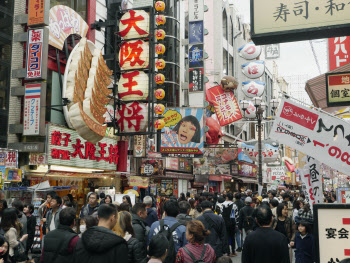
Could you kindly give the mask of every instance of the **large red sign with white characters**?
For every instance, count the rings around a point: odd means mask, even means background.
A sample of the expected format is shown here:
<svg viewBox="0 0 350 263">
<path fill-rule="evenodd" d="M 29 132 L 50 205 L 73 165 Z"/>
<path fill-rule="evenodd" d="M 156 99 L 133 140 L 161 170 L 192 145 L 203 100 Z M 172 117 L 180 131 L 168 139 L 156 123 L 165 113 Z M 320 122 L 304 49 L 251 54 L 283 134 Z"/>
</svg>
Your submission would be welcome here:
<svg viewBox="0 0 350 263">
<path fill-rule="evenodd" d="M 350 37 L 343 37 L 329 38 L 328 41 L 329 63 L 329 69 L 330 71 L 340 67 L 346 64 L 350 63 Z"/>
</svg>

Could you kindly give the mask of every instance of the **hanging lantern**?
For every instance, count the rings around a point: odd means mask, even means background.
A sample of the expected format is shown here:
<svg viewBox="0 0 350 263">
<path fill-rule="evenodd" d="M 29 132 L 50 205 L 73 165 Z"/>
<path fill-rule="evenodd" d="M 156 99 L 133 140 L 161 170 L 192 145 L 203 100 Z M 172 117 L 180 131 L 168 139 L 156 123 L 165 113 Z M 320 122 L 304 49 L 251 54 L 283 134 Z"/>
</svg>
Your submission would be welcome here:
<svg viewBox="0 0 350 263">
<path fill-rule="evenodd" d="M 154 109 L 156 114 L 160 115 L 164 113 L 165 111 L 165 106 L 162 104 L 157 104 Z"/>
<path fill-rule="evenodd" d="M 147 74 L 142 71 L 131 71 L 133 72 L 128 72 L 121 74 L 121 77 L 118 84 L 118 91 L 119 99 L 123 100 L 124 101 L 129 101 L 144 100 L 148 97 L 148 93 L 149 79 Z"/>
<path fill-rule="evenodd" d="M 165 76 L 162 74 L 160 73 L 156 75 L 155 77 L 155 81 L 159 86 L 159 84 L 163 84 L 165 80 Z"/>
<path fill-rule="evenodd" d="M 165 124 L 164 120 L 163 119 L 159 119 L 155 121 L 154 126 L 156 129 L 160 130 L 164 128 Z"/>
<path fill-rule="evenodd" d="M 119 54 L 119 62 L 121 69 L 126 70 L 134 69 L 147 68 L 149 65 L 149 43 L 141 40 L 133 40 L 135 41 L 130 41 L 124 42 L 121 46 Z"/>
<path fill-rule="evenodd" d="M 121 133 L 122 132 L 142 132 L 146 131 L 148 124 L 148 120 L 147 116 L 148 108 L 147 104 L 136 102 L 126 104 L 122 104 L 117 116 L 118 124 Z"/>
<path fill-rule="evenodd" d="M 125 13 L 122 17 L 119 24 L 119 30 L 120 30 L 118 34 L 124 39 L 132 39 L 136 38 L 147 37 L 149 34 L 149 14 L 143 10 L 129 10 L 131 11 Z"/>
<path fill-rule="evenodd" d="M 156 30 L 156 31 L 155 35 L 158 40 L 163 40 L 165 37 L 165 31 L 161 29 L 160 29 Z"/>
<path fill-rule="evenodd" d="M 161 55 L 159 54 L 164 54 L 166 50 L 165 46 L 162 44 L 157 44 L 155 48 L 155 50 L 156 54 Z"/>
<path fill-rule="evenodd" d="M 158 1 L 155 3 L 155 7 L 156 11 L 161 12 L 165 10 L 165 3 L 162 1 Z"/>
<path fill-rule="evenodd" d="M 156 17 L 156 21 L 157 25 L 164 25 L 166 23 L 166 19 L 164 15 L 157 15 Z"/>
<path fill-rule="evenodd" d="M 155 97 L 159 100 L 163 99 L 165 96 L 165 91 L 162 89 L 157 89 L 155 92 Z"/>
<path fill-rule="evenodd" d="M 158 59 L 155 64 L 157 69 L 164 69 L 165 67 L 165 61 L 162 59 Z"/>
</svg>

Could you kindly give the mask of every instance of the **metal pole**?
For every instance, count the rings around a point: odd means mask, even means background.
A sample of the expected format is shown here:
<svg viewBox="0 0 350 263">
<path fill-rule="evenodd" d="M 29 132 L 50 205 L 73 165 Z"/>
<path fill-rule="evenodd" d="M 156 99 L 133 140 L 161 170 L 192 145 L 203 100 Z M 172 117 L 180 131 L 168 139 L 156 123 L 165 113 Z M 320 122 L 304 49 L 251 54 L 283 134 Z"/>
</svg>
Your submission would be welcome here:
<svg viewBox="0 0 350 263">
<path fill-rule="evenodd" d="M 261 108 L 258 108 L 257 112 L 258 128 L 258 154 L 259 158 L 258 163 L 259 161 L 258 174 L 258 179 L 259 185 L 263 186 L 262 179 L 262 142 L 261 138 L 262 132 L 262 115 Z"/>
</svg>

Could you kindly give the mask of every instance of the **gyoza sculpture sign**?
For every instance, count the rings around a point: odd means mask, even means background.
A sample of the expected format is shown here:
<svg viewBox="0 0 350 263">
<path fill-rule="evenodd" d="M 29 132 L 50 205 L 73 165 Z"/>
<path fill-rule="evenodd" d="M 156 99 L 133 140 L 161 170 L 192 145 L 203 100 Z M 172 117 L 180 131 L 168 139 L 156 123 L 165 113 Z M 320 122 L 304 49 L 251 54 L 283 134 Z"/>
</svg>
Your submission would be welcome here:
<svg viewBox="0 0 350 263">
<path fill-rule="evenodd" d="M 319 161 L 337 170 L 346 174 L 350 171 L 350 124 L 342 120 L 317 111 L 304 107 L 289 100 L 283 100 L 280 107 L 275 121 L 270 134 L 270 137 L 282 144 L 284 144 L 313 157 Z"/>
</svg>

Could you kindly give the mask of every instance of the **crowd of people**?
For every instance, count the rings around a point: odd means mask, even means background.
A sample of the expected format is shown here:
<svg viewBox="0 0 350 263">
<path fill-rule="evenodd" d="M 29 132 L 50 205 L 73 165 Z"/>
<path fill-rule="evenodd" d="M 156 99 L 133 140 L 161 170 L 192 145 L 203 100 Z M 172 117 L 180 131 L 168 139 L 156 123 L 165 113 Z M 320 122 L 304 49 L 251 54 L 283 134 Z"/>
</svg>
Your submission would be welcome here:
<svg viewBox="0 0 350 263">
<path fill-rule="evenodd" d="M 291 191 L 271 191 L 261 196 L 256 192 L 248 190 L 242 193 L 225 192 L 221 193 L 204 193 L 191 197 L 190 193 L 182 194 L 179 199 L 174 196 L 169 198 L 161 197 L 158 204 L 153 196 L 146 196 L 133 205 L 129 196 L 125 195 L 121 204 L 113 203 L 112 196 L 92 192 L 88 194 L 86 205 L 81 208 L 79 216 L 77 216 L 77 206 L 71 196 L 60 197 L 54 192 L 49 192 L 44 203 L 38 208 L 44 234 L 42 251 L 40 257 L 29 260 L 28 255 L 33 243 L 36 221 L 32 215 L 34 208 L 31 204 L 24 204 L 19 200 L 14 200 L 10 209 L 4 199 L 0 200 L 1 231 L 0 240 L 0 263 L 28 262 L 61 263 L 94 263 L 98 262 L 143 263 L 192 263 L 207 262 L 230 263 L 237 253 L 241 253 L 242 263 L 264 262 L 281 263 L 293 262 L 293 253 L 296 263 L 316 262 L 313 232 L 313 215 L 304 195 Z"/>
</svg>

